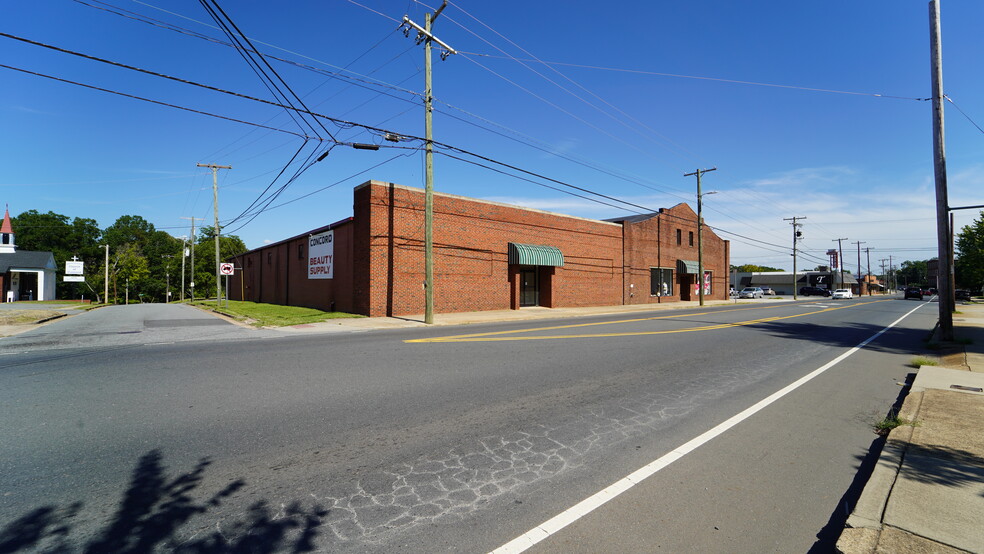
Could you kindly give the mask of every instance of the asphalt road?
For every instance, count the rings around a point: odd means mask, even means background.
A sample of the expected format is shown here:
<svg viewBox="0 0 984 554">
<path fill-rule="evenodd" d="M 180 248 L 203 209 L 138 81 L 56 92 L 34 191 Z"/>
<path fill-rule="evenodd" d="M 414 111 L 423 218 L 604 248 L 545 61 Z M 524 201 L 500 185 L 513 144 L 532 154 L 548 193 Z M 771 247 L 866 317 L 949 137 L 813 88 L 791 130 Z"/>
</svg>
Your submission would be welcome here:
<svg viewBox="0 0 984 554">
<path fill-rule="evenodd" d="M 0 342 L 0 550 L 135 551 L 226 551 L 249 546 L 255 551 L 490 551 L 505 544 L 837 358 L 916 307 L 923 306 L 856 353 L 672 463 L 596 510 L 582 514 L 535 546 L 533 551 L 699 551 L 706 552 L 825 551 L 859 491 L 858 470 L 878 440 L 870 428 L 898 400 L 911 358 L 935 322 L 935 305 L 897 300 L 859 300 L 745 305 L 557 321 L 296 336 L 242 329 L 175 305 L 95 310 Z"/>
</svg>

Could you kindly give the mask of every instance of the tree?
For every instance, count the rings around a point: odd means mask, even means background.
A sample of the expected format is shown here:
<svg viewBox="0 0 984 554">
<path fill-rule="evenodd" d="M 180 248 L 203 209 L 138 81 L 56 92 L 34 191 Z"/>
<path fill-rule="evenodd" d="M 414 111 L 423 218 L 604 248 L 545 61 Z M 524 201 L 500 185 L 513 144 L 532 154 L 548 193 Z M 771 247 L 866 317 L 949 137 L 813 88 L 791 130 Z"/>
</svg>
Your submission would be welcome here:
<svg viewBox="0 0 984 554">
<path fill-rule="evenodd" d="M 106 243 L 110 245 L 111 249 L 115 249 L 127 244 L 142 245 L 148 236 L 156 231 L 153 225 L 140 216 L 126 215 L 120 217 L 110 226 L 103 233 L 103 237 Z"/>
<path fill-rule="evenodd" d="M 984 211 L 982 211 L 979 218 L 970 225 L 964 226 L 956 239 L 956 254 L 954 266 L 956 286 L 979 292 L 984 284 Z"/>
<path fill-rule="evenodd" d="M 121 284 L 139 296 L 142 283 L 150 274 L 147 261 L 136 244 L 129 243 L 117 248 L 112 258 L 113 265 L 111 269 L 111 276 L 113 280 L 114 295 L 118 302 L 118 289 Z"/>
<path fill-rule="evenodd" d="M 736 271 L 741 273 L 748 272 L 781 272 L 786 270 L 765 266 L 761 266 L 753 264 L 745 264 L 738 266 L 731 266 L 731 271 Z"/>
<path fill-rule="evenodd" d="M 906 284 L 930 285 L 935 286 L 935 280 L 932 284 L 928 274 L 928 266 L 929 260 L 916 261 L 906 260 L 901 263 L 895 273 L 896 281 Z M 934 260 L 938 258 L 930 258 Z"/>
<path fill-rule="evenodd" d="M 102 259 L 100 241 L 102 233 L 95 220 L 86 218 L 75 218 L 70 223 L 68 216 L 51 212 L 42 214 L 36 210 L 28 210 L 13 218 L 11 222 L 15 233 L 17 247 L 22 250 L 52 252 L 57 267 L 56 282 L 56 297 L 61 298 L 77 298 L 86 293 L 88 289 L 83 283 L 67 283 L 63 280 L 65 261 L 78 257 L 84 262 L 87 274 L 100 265 Z"/>
</svg>

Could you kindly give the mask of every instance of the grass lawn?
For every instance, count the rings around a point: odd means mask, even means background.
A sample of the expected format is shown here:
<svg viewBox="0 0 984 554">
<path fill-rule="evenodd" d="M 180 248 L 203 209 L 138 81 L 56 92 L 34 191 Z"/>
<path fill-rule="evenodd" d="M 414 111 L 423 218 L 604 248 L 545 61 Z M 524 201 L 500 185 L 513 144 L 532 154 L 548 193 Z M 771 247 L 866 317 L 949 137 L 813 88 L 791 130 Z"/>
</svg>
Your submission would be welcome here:
<svg viewBox="0 0 984 554">
<path fill-rule="evenodd" d="M 216 308 L 216 301 L 197 301 L 188 304 L 199 308 L 222 313 L 232 317 L 237 320 L 259 327 L 270 326 L 286 326 L 318 322 L 341 318 L 358 318 L 364 316 L 340 312 L 327 312 L 310 308 L 240 301 L 223 301 L 221 307 Z"/>
</svg>

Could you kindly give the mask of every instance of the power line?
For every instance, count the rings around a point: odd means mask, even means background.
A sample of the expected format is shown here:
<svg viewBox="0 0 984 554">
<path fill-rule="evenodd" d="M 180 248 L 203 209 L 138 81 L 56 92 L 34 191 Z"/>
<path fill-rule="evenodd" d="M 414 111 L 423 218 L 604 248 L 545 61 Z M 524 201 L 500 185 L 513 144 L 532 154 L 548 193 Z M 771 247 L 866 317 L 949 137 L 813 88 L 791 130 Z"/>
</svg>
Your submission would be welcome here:
<svg viewBox="0 0 984 554">
<path fill-rule="evenodd" d="M 944 95 L 944 98 L 949 102 L 975 127 L 984 135 L 984 130 L 968 115 L 958 106 L 953 101 L 949 96 Z"/>
<path fill-rule="evenodd" d="M 161 101 L 104 88 L 54 76 L 11 66 L 0 63 L 0 67 L 61 82 L 129 98 L 190 112 L 224 120 L 248 125 L 288 134 L 302 138 L 309 138 L 295 132 L 216 114 Z"/>
<path fill-rule="evenodd" d="M 852 91 L 770 83 L 681 74 L 665 73 L 661 72 L 580 64 L 550 61 L 516 59 L 509 56 L 499 56 L 481 53 L 462 51 L 459 53 L 475 56 L 504 59 L 513 59 L 517 61 L 536 61 L 543 64 L 616 72 L 679 78 L 719 82 L 807 91 L 849 95 L 877 97 L 882 98 L 918 101 L 928 101 L 932 98 L 924 98 Z"/>
</svg>

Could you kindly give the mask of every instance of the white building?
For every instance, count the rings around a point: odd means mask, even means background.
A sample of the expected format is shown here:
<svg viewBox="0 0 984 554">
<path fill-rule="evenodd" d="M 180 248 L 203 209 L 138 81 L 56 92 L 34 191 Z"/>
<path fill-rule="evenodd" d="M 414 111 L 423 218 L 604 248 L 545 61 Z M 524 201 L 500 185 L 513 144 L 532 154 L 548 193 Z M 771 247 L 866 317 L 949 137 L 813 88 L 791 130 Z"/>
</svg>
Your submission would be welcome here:
<svg viewBox="0 0 984 554">
<path fill-rule="evenodd" d="M 0 285 L 1 299 L 6 302 L 22 300 L 55 300 L 56 266 L 52 252 L 30 251 L 18 251 L 15 242 L 15 238 L 8 209 L 5 213 L 0 230 Z"/>
</svg>

